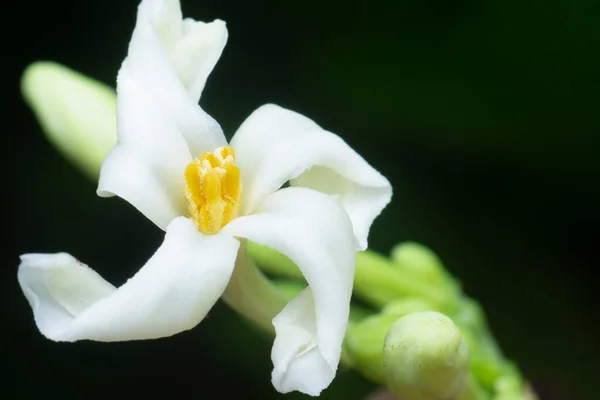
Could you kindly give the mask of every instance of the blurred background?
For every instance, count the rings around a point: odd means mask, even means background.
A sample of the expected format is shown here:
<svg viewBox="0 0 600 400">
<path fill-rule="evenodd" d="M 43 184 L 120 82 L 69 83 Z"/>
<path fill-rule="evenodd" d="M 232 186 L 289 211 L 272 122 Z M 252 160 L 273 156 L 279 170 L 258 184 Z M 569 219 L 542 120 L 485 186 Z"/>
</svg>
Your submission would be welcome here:
<svg viewBox="0 0 600 400">
<path fill-rule="evenodd" d="M 246 116 L 263 103 L 273 102 L 300 112 L 339 135 L 393 182 L 394 200 L 372 227 L 371 248 L 386 254 L 397 241 L 414 240 L 431 247 L 462 282 L 467 293 L 483 303 L 493 331 L 506 355 L 516 361 L 543 399 L 597 399 L 594 378 L 600 377 L 595 269 L 598 265 L 597 241 L 600 236 L 600 73 L 600 2 L 591 0 L 407 0 L 368 2 L 306 0 L 302 2 L 182 0 L 184 16 L 200 20 L 224 19 L 231 37 L 200 102 L 231 136 Z M 24 67 L 36 60 L 56 61 L 113 86 L 133 28 L 138 1 L 111 0 L 10 2 L 4 9 L 2 72 L 2 137 L 3 221 L 1 296 L 2 371 L 0 392 L 28 398 L 41 391 L 67 396 L 123 393 L 246 399 L 306 398 L 300 395 L 281 396 L 270 386 L 270 339 L 247 325 L 220 303 L 196 329 L 170 338 L 146 342 L 61 344 L 48 341 L 37 331 L 28 305 L 16 282 L 19 253 L 68 251 L 101 272 L 111 283 L 121 284 L 142 265 L 162 241 L 163 233 L 123 200 L 97 198 L 94 185 L 62 158 L 46 140 L 19 93 L 19 79 Z M 361 399 L 374 388 L 357 373 L 342 370 L 322 399 Z"/>
</svg>

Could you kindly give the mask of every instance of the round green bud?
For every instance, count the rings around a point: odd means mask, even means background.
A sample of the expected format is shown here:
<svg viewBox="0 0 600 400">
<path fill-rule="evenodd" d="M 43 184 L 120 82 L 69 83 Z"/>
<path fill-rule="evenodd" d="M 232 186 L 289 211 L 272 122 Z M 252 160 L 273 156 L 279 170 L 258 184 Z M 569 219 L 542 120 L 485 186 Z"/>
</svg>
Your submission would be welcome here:
<svg viewBox="0 0 600 400">
<path fill-rule="evenodd" d="M 470 366 L 468 345 L 451 319 L 442 314 L 432 311 L 423 311 L 409 314 L 397 320 L 392 326 L 385 339 L 383 354 L 383 367 L 386 384 L 392 393 L 399 398 L 414 400 L 450 400 L 459 398 L 469 375 Z"/>
<path fill-rule="evenodd" d="M 354 367 L 359 370 L 370 379 L 378 383 L 383 383 L 383 349 L 385 338 L 391 327 L 399 318 L 412 312 L 419 311 L 430 310 L 431 306 L 427 303 L 419 299 L 407 298 L 403 298 L 390 303 L 378 314 L 371 315 L 349 326 L 346 333 L 345 344 L 345 348 L 352 357 Z M 353 311 L 353 306 L 351 309 L 351 319 Z"/>
</svg>

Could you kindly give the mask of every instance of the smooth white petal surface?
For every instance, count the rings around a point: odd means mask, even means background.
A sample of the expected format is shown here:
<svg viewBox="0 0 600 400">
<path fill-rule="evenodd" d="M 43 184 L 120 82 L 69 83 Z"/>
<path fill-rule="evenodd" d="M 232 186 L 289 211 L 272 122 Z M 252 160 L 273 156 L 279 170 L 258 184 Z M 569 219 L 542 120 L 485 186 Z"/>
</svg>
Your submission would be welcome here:
<svg viewBox="0 0 600 400">
<path fill-rule="evenodd" d="M 231 275 L 240 241 L 230 236 L 215 235 L 206 237 L 200 233 L 191 220 L 181 217 L 173 221 L 169 227 L 163 244 L 138 273 L 117 289 L 88 267 L 66 253 L 50 254 L 27 254 L 22 256 L 18 274 L 19 283 L 33 310 L 36 323 L 42 334 L 54 341 L 74 341 L 84 339 L 100 341 L 119 341 L 165 337 L 190 329 L 199 323 L 222 294 Z"/>
<path fill-rule="evenodd" d="M 367 246 L 367 236 L 372 223 L 391 199 L 392 190 L 389 181 L 372 167 L 337 135 L 324 130 L 311 120 L 297 113 L 271 104 L 261 107 L 248 117 L 233 137 L 231 144 L 236 150 L 236 162 L 241 169 L 244 191 L 244 213 L 251 213 L 263 198 L 276 190 L 289 180 L 291 185 L 311 188 L 329 194 L 338 201 L 350 216 L 358 245 L 357 250 L 364 250 Z"/>
<path fill-rule="evenodd" d="M 255 208 L 255 214 L 237 218 L 223 228 L 222 233 L 249 239 L 256 243 L 268 246 L 286 255 L 299 266 L 310 286 L 291 302 L 284 309 L 272 322 L 277 333 L 272 353 L 274 368 L 272 377 L 275 388 L 282 393 L 297 390 L 313 395 L 319 394 L 333 379 L 340 359 L 341 347 L 348 320 L 349 306 L 352 289 L 355 263 L 355 243 L 351 222 L 343 209 L 327 195 L 308 188 L 285 188 L 268 196 Z"/>
<path fill-rule="evenodd" d="M 115 195 L 124 198 L 164 230 L 174 217 L 185 213 L 184 170 L 193 157 L 198 157 L 203 151 L 212 151 L 217 147 L 226 145 L 226 141 L 218 124 L 198 106 L 197 102 L 209 74 L 220 56 L 227 39 L 227 31 L 224 22 L 203 23 L 191 20 L 182 21 L 178 0 L 144 0 L 139 7 L 137 21 L 129 47 L 128 55 L 120 69 L 117 81 L 117 146 L 102 165 L 98 194 L 104 197 Z"/>
<path fill-rule="evenodd" d="M 159 102 L 164 112 L 172 115 L 181 133 L 189 144 L 192 155 L 197 157 L 201 153 L 227 144 L 221 129 L 217 122 L 202 110 L 197 104 L 206 81 L 222 52 L 227 40 L 228 34 L 225 23 L 219 19 L 209 23 L 187 19 L 182 21 L 179 0 L 143 0 L 139 7 L 136 25 L 129 46 L 128 55 L 121 67 L 130 69 L 134 78 L 153 95 L 153 100 Z"/>
<path fill-rule="evenodd" d="M 134 80 L 128 78 L 130 71 L 122 70 L 119 76 L 119 93 L 117 99 L 118 121 L 118 143 L 102 164 L 97 194 L 103 197 L 117 195 L 129 202 L 164 231 L 173 218 L 186 214 L 185 182 L 184 170 L 192 159 L 185 141 L 178 132 L 169 116 L 163 113 L 159 104 L 155 103 L 145 92 L 144 88 Z M 152 115 L 151 119 L 145 116 Z"/>
<path fill-rule="evenodd" d="M 228 34 L 224 20 L 216 20 L 211 23 L 207 23 L 187 18 L 183 21 L 181 38 L 174 47 L 170 54 L 171 64 L 176 71 L 181 81 L 193 99 L 198 102 L 205 85 L 207 78 L 220 57 L 227 40 Z"/>
</svg>

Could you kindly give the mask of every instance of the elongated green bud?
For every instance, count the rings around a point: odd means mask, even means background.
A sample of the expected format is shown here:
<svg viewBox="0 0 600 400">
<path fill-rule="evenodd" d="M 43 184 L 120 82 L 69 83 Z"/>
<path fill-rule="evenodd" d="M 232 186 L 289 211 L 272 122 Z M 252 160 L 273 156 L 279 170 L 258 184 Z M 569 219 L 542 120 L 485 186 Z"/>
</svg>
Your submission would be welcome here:
<svg viewBox="0 0 600 400">
<path fill-rule="evenodd" d="M 415 242 L 404 242 L 399 244 L 398 244 L 392 249 L 391 256 L 392 261 L 404 269 L 413 271 L 419 274 L 435 280 L 440 280 L 443 270 L 441 262 L 437 256 L 428 248 Z"/>
<path fill-rule="evenodd" d="M 405 242 L 397 245 L 392 249 L 391 256 L 392 262 L 404 271 L 414 274 L 420 277 L 431 284 L 441 285 L 447 288 L 447 290 L 452 290 L 457 288 L 457 284 L 452 277 L 446 270 L 440 260 L 434 252 L 425 246 L 414 242 Z"/>
<path fill-rule="evenodd" d="M 392 326 L 386 337 L 383 353 L 383 366 L 386 383 L 391 392 L 400 399 L 421 400 L 448 400 L 459 399 L 469 376 L 469 349 L 460 332 L 451 319 L 437 312 L 431 311 L 410 313 L 396 321 Z"/>
<path fill-rule="evenodd" d="M 103 84 L 58 64 L 50 62 L 36 62 L 28 67 L 24 72 L 21 83 L 22 94 L 34 112 L 44 132 L 52 143 L 65 157 L 83 171 L 87 176 L 95 181 L 98 179 L 101 164 L 116 142 L 116 96 L 114 90 Z"/>
</svg>

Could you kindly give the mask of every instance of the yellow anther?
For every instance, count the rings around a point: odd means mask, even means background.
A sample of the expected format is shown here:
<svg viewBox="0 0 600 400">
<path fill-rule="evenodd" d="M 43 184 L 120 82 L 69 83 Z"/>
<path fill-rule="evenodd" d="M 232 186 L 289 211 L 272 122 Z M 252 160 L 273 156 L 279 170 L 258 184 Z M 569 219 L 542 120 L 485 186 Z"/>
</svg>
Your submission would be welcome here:
<svg viewBox="0 0 600 400">
<path fill-rule="evenodd" d="M 186 192 L 190 216 L 196 223 L 199 230 L 203 233 L 209 235 L 218 233 L 220 229 L 236 217 L 238 213 L 242 194 L 239 168 L 234 164 L 235 156 L 232 146 L 217 148 L 213 153 L 206 152 L 201 154 L 199 158 L 192 161 L 185 170 Z"/>
</svg>

